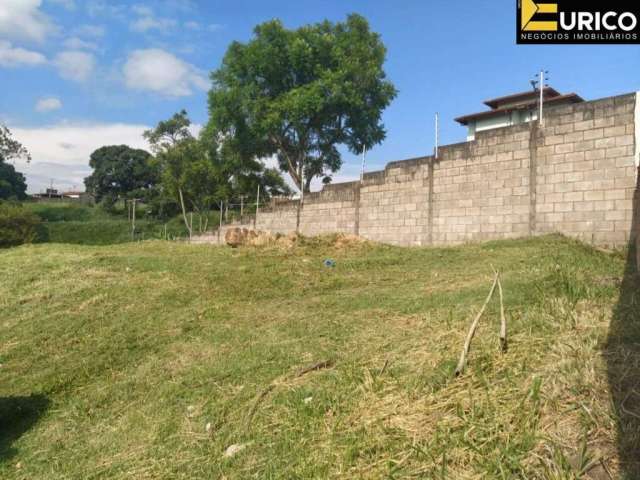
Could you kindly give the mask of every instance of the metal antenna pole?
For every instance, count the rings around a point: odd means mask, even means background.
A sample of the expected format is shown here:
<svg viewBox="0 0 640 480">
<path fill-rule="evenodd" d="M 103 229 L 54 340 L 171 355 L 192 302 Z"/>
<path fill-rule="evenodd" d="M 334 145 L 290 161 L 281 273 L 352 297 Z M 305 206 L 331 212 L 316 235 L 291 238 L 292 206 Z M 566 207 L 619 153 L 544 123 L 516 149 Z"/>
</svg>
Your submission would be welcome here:
<svg viewBox="0 0 640 480">
<path fill-rule="evenodd" d="M 434 155 L 435 159 L 438 159 L 439 139 L 439 115 L 437 111 L 435 114 L 435 136 L 434 151 Z"/>
<path fill-rule="evenodd" d="M 540 126 L 543 126 L 543 107 L 544 97 L 545 79 L 544 70 L 540 70 L 539 87 L 540 96 L 539 105 L 539 122 Z"/>
</svg>

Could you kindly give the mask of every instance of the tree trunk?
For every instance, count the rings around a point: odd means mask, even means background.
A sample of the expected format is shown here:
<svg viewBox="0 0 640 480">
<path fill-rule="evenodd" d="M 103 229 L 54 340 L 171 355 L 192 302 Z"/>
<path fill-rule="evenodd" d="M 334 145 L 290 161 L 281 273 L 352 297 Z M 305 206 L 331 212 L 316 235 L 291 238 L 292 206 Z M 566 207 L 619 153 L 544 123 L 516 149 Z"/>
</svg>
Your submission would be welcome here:
<svg viewBox="0 0 640 480">
<path fill-rule="evenodd" d="M 300 180 L 298 174 L 292 166 L 290 166 L 288 172 L 293 182 L 295 187 L 299 190 L 301 189 Z"/>
<path fill-rule="evenodd" d="M 313 179 L 313 177 L 312 176 L 308 176 L 310 177 L 304 179 L 305 181 L 304 189 L 304 193 L 310 193 L 310 186 Z"/>
<path fill-rule="evenodd" d="M 192 230 L 191 226 L 190 226 L 186 215 L 186 211 L 184 201 L 182 190 L 181 188 L 178 188 L 180 203 L 182 211 L 183 217 L 184 222 L 189 234 L 189 238 L 191 241 L 192 235 Z"/>
</svg>

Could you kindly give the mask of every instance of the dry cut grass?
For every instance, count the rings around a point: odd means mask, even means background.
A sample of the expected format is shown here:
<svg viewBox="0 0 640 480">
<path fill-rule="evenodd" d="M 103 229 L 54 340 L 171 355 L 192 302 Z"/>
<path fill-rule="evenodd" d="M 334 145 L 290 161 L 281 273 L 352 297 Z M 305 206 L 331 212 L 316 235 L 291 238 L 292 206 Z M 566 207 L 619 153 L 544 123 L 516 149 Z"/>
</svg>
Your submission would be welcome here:
<svg viewBox="0 0 640 480">
<path fill-rule="evenodd" d="M 636 296 L 621 291 L 629 276 L 623 253 L 606 254 L 558 236 L 449 248 L 402 249 L 341 239 L 300 239 L 286 248 L 241 247 L 237 249 L 152 242 L 105 247 L 27 246 L 0 253 L 0 308 L 4 314 L 0 328 L 0 477 L 9 479 L 94 478 L 345 478 L 522 479 L 634 478 L 634 467 L 620 447 L 640 449 L 638 435 L 621 427 L 616 372 L 628 379 L 639 369 L 638 351 L 611 343 L 611 327 L 621 314 L 637 315 Z M 489 305 L 473 341 L 467 370 L 457 379 L 453 372 L 470 323 L 486 296 L 493 278 L 492 266 L 502 273 L 510 348 L 501 354 L 497 294 Z M 335 260 L 335 267 L 324 266 L 325 259 Z"/>
</svg>

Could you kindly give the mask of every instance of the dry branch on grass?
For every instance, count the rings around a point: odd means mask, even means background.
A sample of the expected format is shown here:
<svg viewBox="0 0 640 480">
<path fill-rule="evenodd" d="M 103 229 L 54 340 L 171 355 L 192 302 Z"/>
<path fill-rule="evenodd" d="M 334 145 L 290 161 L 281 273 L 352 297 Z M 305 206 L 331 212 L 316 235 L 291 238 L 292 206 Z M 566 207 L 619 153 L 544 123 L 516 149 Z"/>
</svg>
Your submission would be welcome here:
<svg viewBox="0 0 640 480">
<path fill-rule="evenodd" d="M 492 286 L 486 299 L 471 325 L 464 344 L 459 361 L 455 370 L 455 375 L 458 376 L 464 371 L 471 342 L 476 330 L 480 319 L 493 295 L 499 276 L 497 272 L 496 272 Z"/>
<path fill-rule="evenodd" d="M 325 360 L 327 361 L 322 361 L 308 366 L 300 369 L 296 372 L 295 377 L 300 377 L 312 371 L 318 370 L 326 368 L 333 366 L 333 362 L 330 360 Z"/>
<path fill-rule="evenodd" d="M 260 404 L 268 395 L 271 392 L 279 385 L 290 379 L 301 377 L 310 372 L 332 367 L 334 362 L 331 360 L 325 360 L 309 365 L 298 370 L 292 375 L 281 377 L 271 382 L 268 386 L 264 388 L 256 398 L 250 411 L 247 417 L 246 425 L 247 431 L 249 428 L 252 420 Z"/>
<path fill-rule="evenodd" d="M 500 302 L 501 327 L 500 330 L 500 340 L 501 350 L 504 354 L 506 352 L 508 347 L 507 340 L 507 334 L 506 319 L 504 311 L 503 292 L 501 282 L 498 275 L 498 287 Z"/>
</svg>

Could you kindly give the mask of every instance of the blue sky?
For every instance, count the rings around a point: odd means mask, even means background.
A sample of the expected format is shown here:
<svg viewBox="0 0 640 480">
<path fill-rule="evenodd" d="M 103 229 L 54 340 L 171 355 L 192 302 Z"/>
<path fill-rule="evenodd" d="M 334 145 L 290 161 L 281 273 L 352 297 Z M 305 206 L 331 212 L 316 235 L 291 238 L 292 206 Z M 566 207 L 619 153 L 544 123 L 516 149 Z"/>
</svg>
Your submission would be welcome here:
<svg viewBox="0 0 640 480">
<path fill-rule="evenodd" d="M 39 191 L 52 180 L 60 189 L 82 185 L 82 178 L 88 174 L 88 154 L 103 144 L 123 143 L 145 148 L 140 132 L 184 107 L 197 125 L 207 121 L 206 91 L 209 85 L 208 73 L 217 67 L 231 40 L 248 41 L 255 24 L 278 17 L 290 28 L 327 19 L 338 21 L 353 11 L 364 15 L 388 47 L 387 72 L 400 94 L 383 115 L 388 134 L 386 141 L 367 155 L 367 170 L 382 168 L 387 161 L 429 154 L 433 147 L 433 112 L 441 113 L 441 144 L 464 141 L 465 129 L 454 122 L 453 117 L 483 109 L 482 100 L 528 89 L 530 78 L 542 67 L 550 71 L 550 84 L 562 92 L 574 91 L 589 99 L 640 90 L 640 51 L 637 46 L 524 46 L 515 44 L 515 0 L 328 1 L 186 0 L 0 0 L 0 118 L 33 153 L 31 165 L 16 163 L 27 175 L 30 191 Z M 345 164 L 336 181 L 357 177 L 361 159 L 345 152 Z"/>
</svg>

